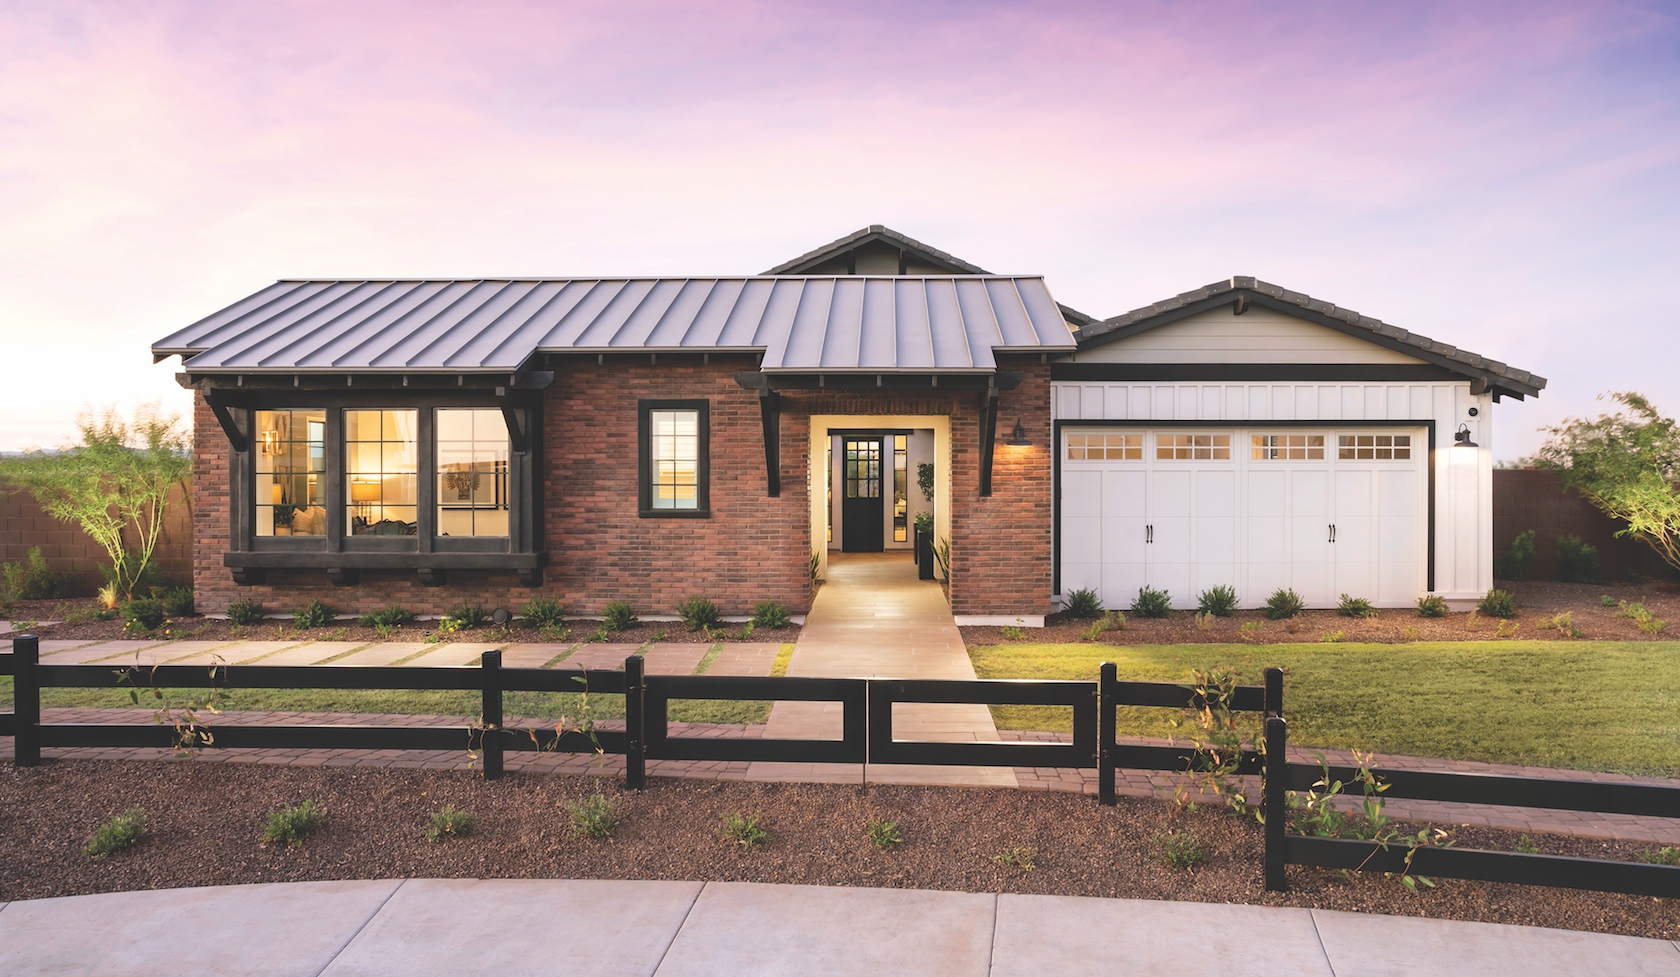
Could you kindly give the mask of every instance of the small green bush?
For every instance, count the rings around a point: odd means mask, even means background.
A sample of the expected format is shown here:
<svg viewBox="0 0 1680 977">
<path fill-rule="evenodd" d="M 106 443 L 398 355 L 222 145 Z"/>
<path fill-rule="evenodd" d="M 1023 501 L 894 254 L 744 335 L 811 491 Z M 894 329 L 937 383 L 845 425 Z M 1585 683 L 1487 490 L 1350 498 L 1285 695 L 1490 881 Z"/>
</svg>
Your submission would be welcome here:
<svg viewBox="0 0 1680 977">
<path fill-rule="evenodd" d="M 1522 580 L 1534 554 L 1536 531 L 1530 528 L 1517 535 L 1513 540 L 1507 553 L 1495 556 L 1495 576 L 1501 579 Z"/>
<path fill-rule="evenodd" d="M 1187 869 L 1193 868 L 1205 862 L 1207 858 L 1206 852 L 1193 832 L 1187 831 L 1168 831 L 1155 838 L 1156 852 L 1164 863 L 1174 868 Z"/>
<path fill-rule="evenodd" d="M 1090 588 L 1080 588 L 1069 592 L 1065 599 L 1065 608 L 1072 616 L 1083 619 L 1092 619 L 1100 617 L 1104 610 L 1103 603 L 1095 590 Z"/>
<path fill-rule="evenodd" d="M 264 618 L 265 609 L 261 603 L 251 599 L 241 598 L 229 603 L 226 614 L 230 623 L 239 626 L 248 626 L 256 624 Z"/>
<path fill-rule="evenodd" d="M 309 799 L 298 804 L 286 806 L 268 814 L 262 840 L 266 843 L 285 843 L 288 847 L 301 845 L 305 835 L 319 827 L 325 819 L 325 810 Z"/>
<path fill-rule="evenodd" d="M 618 822 L 618 813 L 612 801 L 598 790 L 583 799 L 568 805 L 572 829 L 582 837 L 600 839 L 608 837 Z"/>
<path fill-rule="evenodd" d="M 755 605 L 750 622 L 751 627 L 755 629 L 778 629 L 788 627 L 791 623 L 791 616 L 787 608 L 776 601 L 766 600 Z"/>
<path fill-rule="evenodd" d="M 1601 595 L 1600 602 L 1600 607 L 1615 607 L 1619 605 L 1617 599 L 1607 594 Z"/>
<path fill-rule="evenodd" d="M 873 845 L 879 849 L 889 849 L 903 843 L 904 839 L 898 829 L 896 822 L 888 821 L 872 817 L 867 824 L 868 835 Z"/>
<path fill-rule="evenodd" d="M 1482 614 L 1503 619 L 1508 619 L 1516 615 L 1517 609 L 1517 603 L 1514 595 L 1507 591 L 1499 589 L 1492 589 L 1477 603 L 1477 610 Z"/>
<path fill-rule="evenodd" d="M 1557 541 L 1558 579 L 1563 582 L 1596 583 L 1603 582 L 1596 547 L 1585 543 L 1578 537 L 1571 535 L 1562 535 Z"/>
<path fill-rule="evenodd" d="M 526 624 L 539 629 L 559 626 L 563 622 L 564 616 L 563 606 L 559 600 L 550 596 L 541 596 L 527 603 L 522 610 L 521 616 Z"/>
<path fill-rule="evenodd" d="M 1638 861 L 1651 864 L 1675 866 L 1680 864 L 1680 847 L 1667 846 L 1657 849 L 1646 849 L 1636 855 Z"/>
<path fill-rule="evenodd" d="M 84 855 L 95 860 L 103 859 L 115 852 L 129 848 L 138 842 L 147 825 L 147 816 L 141 807 L 133 807 L 101 824 L 89 838 L 83 849 Z"/>
<path fill-rule="evenodd" d="M 603 611 L 603 627 L 609 631 L 621 631 L 636 627 L 640 622 L 633 606 L 629 602 L 618 600 L 607 602 Z"/>
<path fill-rule="evenodd" d="M 0 576 L 3 576 L 6 595 L 15 600 L 55 599 L 62 596 L 70 575 L 52 570 L 39 547 L 32 547 L 22 561 L 0 565 Z"/>
<path fill-rule="evenodd" d="M 1346 641 L 1346 632 L 1339 630 L 1325 633 L 1320 640 L 1323 643 L 1339 643 Z"/>
<path fill-rule="evenodd" d="M 1448 615 L 1449 609 L 1446 600 L 1438 595 L 1428 595 L 1417 599 L 1417 611 L 1419 616 L 1429 618 L 1443 618 Z"/>
<path fill-rule="evenodd" d="M 168 617 L 162 602 L 155 598 L 137 598 L 120 604 L 120 612 L 130 628 L 152 631 L 162 626 Z"/>
<path fill-rule="evenodd" d="M 1265 615 L 1269 620 L 1277 620 L 1295 617 L 1305 609 L 1304 599 L 1291 588 L 1280 588 L 1266 600 Z"/>
<path fill-rule="evenodd" d="M 1341 616 L 1359 618 L 1369 618 L 1377 616 L 1377 611 L 1369 600 L 1362 598 L 1356 598 L 1344 593 L 1340 595 L 1340 599 L 1336 612 Z"/>
<path fill-rule="evenodd" d="M 759 813 L 748 815 L 733 811 L 724 818 L 721 831 L 724 838 L 735 843 L 743 849 L 751 849 L 767 841 L 770 833 L 761 826 Z"/>
<path fill-rule="evenodd" d="M 475 823 L 474 815 L 470 811 L 457 809 L 452 805 L 447 805 L 441 809 L 432 813 L 427 833 L 428 842 L 437 843 L 453 838 L 465 837 L 471 834 Z"/>
<path fill-rule="evenodd" d="M 305 630 L 327 626 L 337 619 L 337 610 L 318 598 L 313 600 L 303 608 L 296 611 L 293 616 L 293 624 L 296 629 Z"/>
<path fill-rule="evenodd" d="M 1203 591 L 1198 598 L 1198 611 L 1202 614 L 1210 614 L 1216 617 L 1228 617 L 1234 614 L 1238 606 L 1238 599 L 1234 588 L 1228 585 L 1219 585 Z"/>
<path fill-rule="evenodd" d="M 992 858 L 993 863 L 1002 868 L 1018 868 L 1025 872 L 1029 872 L 1034 869 L 1037 855 L 1036 849 L 1028 846 L 1017 846 L 1003 850 Z"/>
<path fill-rule="evenodd" d="M 470 629 L 482 627 L 490 621 L 490 617 L 483 605 L 471 602 L 460 602 L 446 612 L 445 618 L 455 622 L 459 628 Z"/>
<path fill-rule="evenodd" d="M 164 609 L 166 616 L 173 618 L 184 617 L 193 615 L 195 610 L 193 590 L 189 587 L 180 587 L 163 590 L 155 594 Z"/>
<path fill-rule="evenodd" d="M 416 619 L 415 614 L 398 604 L 390 607 L 365 613 L 359 617 L 359 624 L 364 627 L 377 628 L 397 628 L 413 623 Z"/>
<path fill-rule="evenodd" d="M 1132 603 L 1130 609 L 1135 615 L 1145 618 L 1165 618 L 1169 616 L 1172 608 L 1170 593 L 1145 586 L 1140 588 L 1137 598 Z"/>
<path fill-rule="evenodd" d="M 1619 603 L 1620 610 L 1616 616 L 1630 618 L 1642 632 L 1655 635 L 1665 629 L 1666 622 L 1658 618 L 1641 603 L 1630 603 L 1624 600 Z"/>
<path fill-rule="evenodd" d="M 717 626 L 720 622 L 721 616 L 717 607 L 713 602 L 702 597 L 691 597 L 681 603 L 677 609 L 680 618 L 686 630 L 692 632 Z"/>
</svg>

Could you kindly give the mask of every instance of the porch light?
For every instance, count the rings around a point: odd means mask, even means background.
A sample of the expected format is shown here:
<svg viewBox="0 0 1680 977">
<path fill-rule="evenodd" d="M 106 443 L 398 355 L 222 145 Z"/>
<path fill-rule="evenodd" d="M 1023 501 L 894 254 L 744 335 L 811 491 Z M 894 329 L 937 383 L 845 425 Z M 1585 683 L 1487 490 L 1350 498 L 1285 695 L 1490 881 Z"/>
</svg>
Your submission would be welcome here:
<svg viewBox="0 0 1680 977">
<path fill-rule="evenodd" d="M 1032 442 L 1027 437 L 1022 420 L 1018 417 L 1017 422 L 1013 429 L 1011 436 L 1005 443 L 1010 446 L 1024 447 L 1031 446 Z"/>
<path fill-rule="evenodd" d="M 1461 423 L 1454 435 L 1455 446 L 1460 447 L 1477 448 L 1480 446 L 1471 439 L 1471 433 L 1467 424 Z"/>
</svg>

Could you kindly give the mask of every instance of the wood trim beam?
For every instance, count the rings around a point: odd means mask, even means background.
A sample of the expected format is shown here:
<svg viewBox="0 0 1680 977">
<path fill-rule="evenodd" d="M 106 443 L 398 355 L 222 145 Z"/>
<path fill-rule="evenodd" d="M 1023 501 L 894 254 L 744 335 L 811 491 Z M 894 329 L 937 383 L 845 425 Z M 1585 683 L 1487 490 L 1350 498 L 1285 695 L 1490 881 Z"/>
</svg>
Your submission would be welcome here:
<svg viewBox="0 0 1680 977">
<path fill-rule="evenodd" d="M 989 498 L 992 494 L 993 461 L 996 448 L 996 433 L 999 408 L 999 391 L 994 387 L 984 393 L 981 400 L 980 433 L 980 465 L 979 496 Z"/>
<path fill-rule="evenodd" d="M 249 413 L 243 410 L 235 412 L 227 397 L 213 389 L 201 388 L 201 392 L 234 451 L 241 453 L 248 452 L 250 445 L 250 434 L 248 427 L 240 425 L 242 418 L 248 422 Z"/>
<path fill-rule="evenodd" d="M 781 407 L 779 396 L 766 386 L 759 388 L 759 401 L 763 431 L 768 497 L 775 498 L 780 497 L 780 429 Z"/>
</svg>

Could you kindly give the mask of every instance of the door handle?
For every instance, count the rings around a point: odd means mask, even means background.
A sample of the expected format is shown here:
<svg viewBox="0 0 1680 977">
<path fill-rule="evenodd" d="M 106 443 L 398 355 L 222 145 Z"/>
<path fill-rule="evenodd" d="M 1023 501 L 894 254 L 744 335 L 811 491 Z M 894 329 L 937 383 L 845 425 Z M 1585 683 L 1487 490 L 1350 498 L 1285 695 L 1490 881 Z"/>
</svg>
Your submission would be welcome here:
<svg viewBox="0 0 1680 977">
<path fill-rule="evenodd" d="M 1146 544 L 1153 544 L 1153 525 L 1149 523 L 1146 527 Z"/>
<path fill-rule="evenodd" d="M 1336 528 L 1335 524 L 1329 524 L 1328 529 L 1329 533 L 1327 542 L 1332 543 L 1336 542 Z"/>
</svg>

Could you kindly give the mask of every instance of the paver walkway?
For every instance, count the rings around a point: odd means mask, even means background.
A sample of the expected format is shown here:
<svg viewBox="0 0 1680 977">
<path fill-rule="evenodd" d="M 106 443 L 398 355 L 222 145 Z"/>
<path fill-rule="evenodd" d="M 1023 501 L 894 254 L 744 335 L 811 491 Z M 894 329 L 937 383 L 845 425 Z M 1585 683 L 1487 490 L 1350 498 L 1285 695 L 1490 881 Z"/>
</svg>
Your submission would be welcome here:
<svg viewBox="0 0 1680 977">
<path fill-rule="evenodd" d="M 830 552 L 826 582 L 818 592 L 799 637 L 786 674 L 805 677 L 943 679 L 973 679 L 977 676 L 939 584 L 918 579 L 914 563 L 904 553 L 846 554 Z M 1013 769 L 910 765 L 862 765 L 791 763 L 753 763 L 747 769 L 747 779 L 773 781 L 860 782 L 1015 787 L 1017 782 Z M 895 739 L 942 742 L 998 741 L 998 734 L 987 706 L 980 705 L 904 703 L 895 707 L 893 721 Z M 840 703 L 779 702 L 774 705 L 764 736 L 768 739 L 839 739 L 842 733 Z"/>
<path fill-rule="evenodd" d="M 849 977 L 881 974 L 956 977 L 1300 975 L 1311 977 L 1437 977 L 1461 975 L 1680 977 L 1680 947 L 1669 941 L 1525 927 L 1292 908 L 1047 896 L 684 881 L 434 879 L 285 883 L 88 895 L 0 904 L 0 973 L 146 976 L 210 973 L 256 977 L 419 977 L 423 975 L 575 973 L 601 977 Z"/>
</svg>

